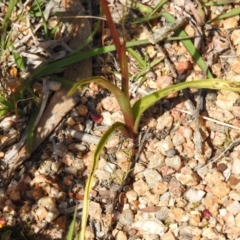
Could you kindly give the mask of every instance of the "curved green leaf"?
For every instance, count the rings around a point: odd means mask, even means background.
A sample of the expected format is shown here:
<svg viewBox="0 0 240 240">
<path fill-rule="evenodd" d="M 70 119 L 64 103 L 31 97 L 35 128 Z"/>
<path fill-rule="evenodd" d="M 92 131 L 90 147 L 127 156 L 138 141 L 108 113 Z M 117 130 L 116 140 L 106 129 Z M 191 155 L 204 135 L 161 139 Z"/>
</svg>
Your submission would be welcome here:
<svg viewBox="0 0 240 240">
<path fill-rule="evenodd" d="M 188 36 L 185 31 L 180 28 L 180 29 L 175 30 L 175 35 L 179 37 L 186 38 L 181 40 L 182 44 L 183 44 L 191 55 L 194 60 L 202 70 L 204 72 L 208 69 L 206 62 L 204 61 L 196 48 L 190 39 L 186 39 Z M 170 13 L 166 12 L 165 11 L 162 15 L 166 20 L 167 22 L 172 23 L 176 20 L 175 19 Z M 214 78 L 209 70 L 207 72 L 207 77 L 210 78 Z"/>
<path fill-rule="evenodd" d="M 116 122 L 107 130 L 101 138 L 95 150 L 95 152 L 93 156 L 93 160 L 90 174 L 89 174 L 86 185 L 85 186 L 84 196 L 83 205 L 82 219 L 81 224 L 81 231 L 78 240 L 81 240 L 85 239 L 85 231 L 87 223 L 89 206 L 89 202 L 90 200 L 89 195 L 92 188 L 93 181 L 93 177 L 96 169 L 98 165 L 100 155 L 105 145 L 110 137 L 114 131 L 118 129 L 125 133 L 123 134 L 128 134 L 128 131 L 126 127 L 127 126 L 122 123 L 118 122 Z"/>
<path fill-rule="evenodd" d="M 222 14 L 221 14 L 215 18 L 210 20 L 209 23 L 223 19 L 228 18 L 230 18 L 236 16 L 240 14 L 240 7 L 236 8 L 232 10 L 229 11 L 229 12 Z"/>
<path fill-rule="evenodd" d="M 133 130 L 134 123 L 134 119 L 131 107 L 130 102 L 124 92 L 122 91 L 116 86 L 103 77 L 98 77 L 100 76 L 96 77 L 93 77 L 80 80 L 71 88 L 68 94 L 69 95 L 71 95 L 75 93 L 80 86 L 88 84 L 92 82 L 94 82 L 107 89 L 114 94 L 118 102 L 122 112 L 123 113 L 125 122 L 131 133 Z"/>
<path fill-rule="evenodd" d="M 69 227 L 69 229 L 67 235 L 67 240 L 73 240 L 74 234 L 74 230 L 76 219 L 77 209 L 77 205 L 74 213 L 73 219 Z"/>
<path fill-rule="evenodd" d="M 240 91 L 240 83 L 238 82 L 229 82 L 225 80 L 219 79 L 209 79 L 205 80 L 202 80 L 187 82 L 180 83 L 155 92 L 145 96 L 137 101 L 133 106 L 132 108 L 135 121 L 134 130 L 134 132 L 137 132 L 139 123 L 142 115 L 148 108 L 159 100 L 168 95 L 187 88 L 195 88 L 200 89 L 204 88 L 209 89 L 219 90 Z"/>
</svg>

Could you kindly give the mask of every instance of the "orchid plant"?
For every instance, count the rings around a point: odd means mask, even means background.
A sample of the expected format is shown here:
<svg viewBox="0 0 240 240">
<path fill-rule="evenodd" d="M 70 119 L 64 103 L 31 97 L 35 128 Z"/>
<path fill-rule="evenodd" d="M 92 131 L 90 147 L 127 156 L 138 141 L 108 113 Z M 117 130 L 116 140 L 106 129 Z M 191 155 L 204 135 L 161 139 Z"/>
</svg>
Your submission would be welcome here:
<svg viewBox="0 0 240 240">
<path fill-rule="evenodd" d="M 152 93 L 143 97 L 138 100 L 131 106 L 129 92 L 129 78 L 128 65 L 126 53 L 127 50 L 125 38 L 121 42 L 118 34 L 106 0 L 101 0 L 101 6 L 106 17 L 107 21 L 119 59 L 119 61 L 121 72 L 121 88 L 108 81 L 106 78 L 97 76 L 86 79 L 80 80 L 73 86 L 69 92 L 69 96 L 73 94 L 82 86 L 94 82 L 111 92 L 116 98 L 123 114 L 125 123 L 116 122 L 105 132 L 97 146 L 93 157 L 91 170 L 85 187 L 84 202 L 82 215 L 81 230 L 76 239 L 84 239 L 87 223 L 90 197 L 89 195 L 93 185 L 93 178 L 96 168 L 97 168 L 100 155 L 106 143 L 115 130 L 119 130 L 127 137 L 134 139 L 136 139 L 138 135 L 139 125 L 141 118 L 146 110 L 161 99 L 171 94 L 188 88 L 221 90 L 240 91 L 240 82 L 231 82 L 220 79 L 214 79 L 208 70 L 207 75 L 208 79 L 179 83 Z M 176 35 L 183 38 L 182 42 L 192 56 L 197 56 L 197 63 L 204 72 L 207 67 L 204 61 L 189 39 L 186 39 L 187 35 L 182 29 L 177 29 L 175 32 Z M 163 13 L 162 16 L 164 16 L 168 22 L 174 22 L 174 18 L 168 13 Z M 71 225 L 71 229 L 73 232 L 73 225 Z M 69 234 L 69 239 L 71 239 L 71 234 Z"/>
</svg>

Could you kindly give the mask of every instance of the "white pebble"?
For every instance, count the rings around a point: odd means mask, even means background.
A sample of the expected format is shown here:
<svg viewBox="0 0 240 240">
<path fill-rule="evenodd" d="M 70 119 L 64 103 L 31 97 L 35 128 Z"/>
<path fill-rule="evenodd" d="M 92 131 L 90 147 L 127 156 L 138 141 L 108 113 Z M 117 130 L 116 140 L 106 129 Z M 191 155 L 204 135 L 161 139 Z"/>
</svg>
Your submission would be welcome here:
<svg viewBox="0 0 240 240">
<path fill-rule="evenodd" d="M 179 156 L 175 156 L 173 157 L 166 157 L 165 162 L 166 165 L 173 168 L 173 169 L 178 170 L 180 168 L 181 164 L 181 158 Z"/>
<path fill-rule="evenodd" d="M 205 194 L 205 192 L 201 190 L 198 190 L 191 188 L 185 192 L 184 195 L 186 199 L 190 202 L 197 202 L 201 201 L 201 200 Z"/>
</svg>

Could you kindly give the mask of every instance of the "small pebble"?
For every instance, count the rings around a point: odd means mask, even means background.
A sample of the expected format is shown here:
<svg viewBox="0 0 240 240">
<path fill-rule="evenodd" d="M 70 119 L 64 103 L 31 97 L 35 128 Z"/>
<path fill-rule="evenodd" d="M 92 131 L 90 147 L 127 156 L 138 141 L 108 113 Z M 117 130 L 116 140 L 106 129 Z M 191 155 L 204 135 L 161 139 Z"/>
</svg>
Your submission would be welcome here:
<svg viewBox="0 0 240 240">
<path fill-rule="evenodd" d="M 144 170 L 144 175 L 147 183 L 150 189 L 154 188 L 154 186 L 155 186 L 157 182 L 162 181 L 162 178 L 158 171 L 148 168 Z"/>
<path fill-rule="evenodd" d="M 62 84 L 62 83 L 55 81 L 48 81 L 47 85 L 50 90 L 54 91 L 58 91 L 60 88 Z"/>
<path fill-rule="evenodd" d="M 186 199 L 190 202 L 197 202 L 201 201 L 201 200 L 204 196 L 206 193 L 204 191 L 191 188 L 185 192 L 184 195 Z"/>
<path fill-rule="evenodd" d="M 170 180 L 169 185 L 169 190 L 172 195 L 176 197 L 179 197 L 183 195 L 181 194 L 183 194 L 185 190 L 182 184 L 174 177 Z"/>
<path fill-rule="evenodd" d="M 175 149 L 170 149 L 166 151 L 166 155 L 167 157 L 171 157 L 175 156 L 177 152 L 176 151 Z"/>
<path fill-rule="evenodd" d="M 140 231 L 147 232 L 153 234 L 157 234 L 161 236 L 163 235 L 167 228 L 161 221 L 156 218 L 154 219 L 144 220 L 140 220 L 133 223 L 132 226 L 133 227 L 139 229 Z"/>
<path fill-rule="evenodd" d="M 178 170 L 180 169 L 182 163 L 181 162 L 181 158 L 178 156 L 175 156 L 171 157 L 166 157 L 165 162 L 166 165 L 173 168 L 173 169 Z"/>
<path fill-rule="evenodd" d="M 161 154 L 166 155 L 166 153 L 169 149 L 173 149 L 174 147 L 171 140 L 170 136 L 167 136 L 166 139 L 160 141 L 156 143 L 157 152 L 158 150 Z"/>
<path fill-rule="evenodd" d="M 236 159 L 233 159 L 232 169 L 232 173 L 236 175 L 239 175 L 240 173 L 240 159 L 238 158 L 234 158 Z"/>
<path fill-rule="evenodd" d="M 172 142 L 174 146 L 177 146 L 182 144 L 186 141 L 185 140 L 184 136 L 179 134 L 175 134 L 172 139 Z"/>
<path fill-rule="evenodd" d="M 121 213 L 119 221 L 124 225 L 127 227 L 130 227 L 131 225 L 134 221 L 134 215 L 132 211 L 133 210 L 128 209 L 124 209 L 126 210 L 122 210 L 124 211 Z"/>
</svg>

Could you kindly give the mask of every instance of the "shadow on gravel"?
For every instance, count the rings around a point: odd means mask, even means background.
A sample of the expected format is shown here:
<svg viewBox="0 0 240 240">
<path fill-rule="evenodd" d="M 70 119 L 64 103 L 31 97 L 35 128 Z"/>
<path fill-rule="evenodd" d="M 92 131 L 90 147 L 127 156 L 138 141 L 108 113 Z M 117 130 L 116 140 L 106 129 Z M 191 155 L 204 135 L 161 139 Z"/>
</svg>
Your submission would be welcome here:
<svg viewBox="0 0 240 240">
<path fill-rule="evenodd" d="M 0 240 L 44 240 L 52 240 L 52 238 L 51 238 L 45 234 L 38 233 L 36 234 L 30 229 L 30 225 L 27 225 L 26 223 L 23 223 L 19 224 L 15 225 L 17 226 L 8 227 L 8 226 L 0 228 Z M 62 240 L 60 239 L 54 239 L 57 240 Z"/>
</svg>

